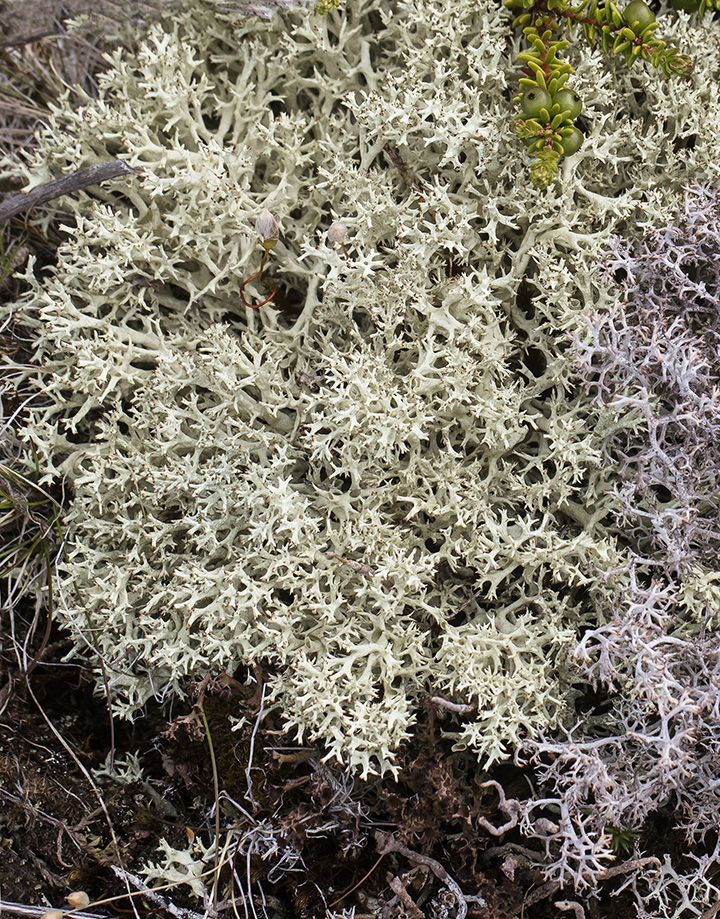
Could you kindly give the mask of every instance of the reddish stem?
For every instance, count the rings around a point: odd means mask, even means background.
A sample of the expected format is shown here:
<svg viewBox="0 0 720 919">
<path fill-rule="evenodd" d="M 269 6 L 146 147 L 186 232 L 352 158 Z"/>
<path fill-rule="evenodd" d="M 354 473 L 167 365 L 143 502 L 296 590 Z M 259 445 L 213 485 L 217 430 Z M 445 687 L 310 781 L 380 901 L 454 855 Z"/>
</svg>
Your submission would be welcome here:
<svg viewBox="0 0 720 919">
<path fill-rule="evenodd" d="M 247 307 L 257 309 L 265 305 L 271 301 L 277 292 L 277 288 L 264 300 L 258 304 L 252 304 L 245 299 L 244 292 L 244 288 L 250 283 L 262 275 L 269 250 L 265 250 L 261 262 L 259 271 L 241 284 L 240 291 L 241 302 Z"/>
</svg>

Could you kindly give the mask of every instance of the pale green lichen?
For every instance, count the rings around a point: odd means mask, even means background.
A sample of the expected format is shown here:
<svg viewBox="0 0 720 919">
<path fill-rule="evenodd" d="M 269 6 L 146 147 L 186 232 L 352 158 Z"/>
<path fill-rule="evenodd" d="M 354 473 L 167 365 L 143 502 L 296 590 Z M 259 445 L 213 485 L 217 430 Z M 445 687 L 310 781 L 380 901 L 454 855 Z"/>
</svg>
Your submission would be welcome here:
<svg viewBox="0 0 720 919">
<path fill-rule="evenodd" d="M 580 313 L 610 302 L 595 280 L 596 259 L 615 232 L 638 233 L 673 216 L 682 183 L 718 175 L 720 160 L 720 107 L 711 79 L 720 64 L 718 35 L 709 31 L 695 84 L 666 82 L 651 72 L 601 71 L 597 53 L 578 49 L 573 60 L 589 126 L 585 143 L 557 184 L 541 193 L 524 181 L 507 127 L 515 46 L 507 14 L 495 0 L 359 0 L 330 15 L 228 22 L 202 2 L 151 31 L 137 58 L 114 57 L 100 98 L 79 111 L 62 109 L 27 172 L 35 185 L 58 173 L 119 155 L 142 173 L 62 202 L 74 215 L 54 278 L 30 280 L 35 292 L 21 307 L 38 336 L 46 399 L 27 431 L 50 474 L 64 475 L 72 493 L 62 574 L 63 619 L 83 652 L 101 654 L 117 710 L 132 717 L 149 697 L 178 688 L 184 675 L 265 661 L 275 673 L 271 694 L 291 727 L 363 772 L 392 770 L 424 696 L 438 693 L 476 708 L 452 729 L 458 746 L 475 748 L 485 766 L 506 754 L 519 738 L 551 724 L 572 702 L 567 659 L 579 630 L 599 625 L 623 578 L 629 554 L 612 522 L 616 471 L 602 463 L 601 449 L 618 419 L 577 386 L 566 350 Z M 261 265 L 255 221 L 266 206 L 281 226 L 263 277 L 280 288 L 272 304 L 256 312 L 242 306 L 238 289 Z M 694 27 L 680 17 L 665 30 L 687 46 Z M 342 250 L 324 237 L 334 220 L 347 227 Z"/>
</svg>

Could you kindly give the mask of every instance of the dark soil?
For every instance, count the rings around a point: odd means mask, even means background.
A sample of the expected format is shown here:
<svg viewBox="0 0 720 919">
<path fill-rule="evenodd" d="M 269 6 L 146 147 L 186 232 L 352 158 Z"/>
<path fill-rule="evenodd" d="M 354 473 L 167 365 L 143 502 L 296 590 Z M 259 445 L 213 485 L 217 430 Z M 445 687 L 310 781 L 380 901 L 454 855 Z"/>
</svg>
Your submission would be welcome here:
<svg viewBox="0 0 720 919">
<path fill-rule="evenodd" d="M 89 908 L 97 915 L 124 915 L 130 907 L 113 865 L 135 873 L 146 863 L 160 860 L 157 847 L 161 838 L 182 851 L 194 837 L 209 847 L 215 835 L 213 768 L 203 718 L 207 720 L 216 763 L 220 808 L 221 850 L 229 839 L 217 895 L 242 911 L 239 885 L 251 886 L 259 916 L 262 901 L 270 917 L 301 919 L 325 916 L 326 905 L 335 902 L 338 910 L 355 906 L 357 916 L 455 916 L 454 900 L 422 856 L 448 871 L 466 895 L 486 901 L 469 902 L 468 916 L 477 919 L 549 919 L 557 916 L 556 900 L 573 900 L 573 892 L 544 888 L 542 872 L 527 860 L 529 842 L 514 831 L 496 839 L 476 824 L 481 815 L 496 825 L 506 818 L 496 811 L 497 797 L 492 789 L 481 789 L 476 765 L 455 755 L 439 738 L 438 713 L 425 710 L 413 748 L 405 751 L 399 778 L 360 782 L 335 765 L 321 763 L 322 749 L 298 745 L 283 730 L 276 713 L 260 711 L 260 687 L 268 675 L 262 672 L 225 674 L 187 685 L 188 699 L 166 711 L 154 704 L 133 724 L 110 720 L 107 707 L 83 664 L 61 662 L 68 649 L 62 638 L 56 638 L 26 684 L 16 673 L 15 688 L 0 725 L 0 885 L 4 901 L 61 908 L 68 892 L 83 888 L 93 901 L 117 896 L 112 906 Z M 144 780 L 123 784 L 104 774 L 91 783 L 87 775 L 107 764 L 111 750 L 121 772 L 126 753 L 140 755 Z M 633 914 L 627 897 L 613 898 L 611 882 L 602 900 L 583 901 L 588 919 Z M 507 765 L 493 773 L 510 797 L 529 794 L 528 775 Z M 167 902 L 202 912 L 202 906 L 184 884 L 164 893 Z M 379 857 L 379 833 L 389 834 L 405 849 Z M 134 902 L 141 914 L 159 911 L 143 897 Z M 231 718 L 246 718 L 243 729 L 231 731 Z M 6 677 L 13 669 L 7 651 L 2 662 Z M 251 833 L 256 833 L 255 852 L 246 843 Z M 246 779 L 252 750 L 251 790 Z M 228 903 L 219 915 L 233 915 Z"/>
</svg>

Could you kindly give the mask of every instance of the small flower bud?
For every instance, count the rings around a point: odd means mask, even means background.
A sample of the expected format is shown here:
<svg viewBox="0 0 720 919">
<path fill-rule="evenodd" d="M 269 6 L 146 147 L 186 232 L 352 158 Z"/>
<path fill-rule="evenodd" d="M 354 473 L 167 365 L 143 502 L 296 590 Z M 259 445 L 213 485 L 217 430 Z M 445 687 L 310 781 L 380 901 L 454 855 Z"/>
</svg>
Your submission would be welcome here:
<svg viewBox="0 0 720 919">
<path fill-rule="evenodd" d="M 50 909 L 41 915 L 40 919 L 62 919 L 63 915 L 62 911 L 54 909 Z"/>
<path fill-rule="evenodd" d="M 89 905 L 90 899 L 87 893 L 83 891 L 77 891 L 68 895 L 66 898 L 67 903 L 74 909 L 83 909 Z"/>
<path fill-rule="evenodd" d="M 511 125 L 510 130 L 520 138 L 525 139 L 538 136 L 542 131 L 542 127 L 537 121 L 518 118 Z"/>
<path fill-rule="evenodd" d="M 327 240 L 329 243 L 342 245 L 347 237 L 348 229 L 346 225 L 340 222 L 334 222 L 327 231 Z"/>
<path fill-rule="evenodd" d="M 689 76 L 692 74 L 694 67 L 694 60 L 690 57 L 686 55 L 678 54 L 669 61 L 669 69 L 672 73 L 684 76 Z"/>
<path fill-rule="evenodd" d="M 536 187 L 541 189 L 545 188 L 553 181 L 555 174 L 555 170 L 550 162 L 539 161 L 534 163 L 531 167 L 530 173 L 532 182 Z"/>
<path fill-rule="evenodd" d="M 264 208 L 255 222 L 255 230 L 263 247 L 268 251 L 276 245 L 279 235 L 279 229 L 276 220 L 267 208 Z"/>
</svg>

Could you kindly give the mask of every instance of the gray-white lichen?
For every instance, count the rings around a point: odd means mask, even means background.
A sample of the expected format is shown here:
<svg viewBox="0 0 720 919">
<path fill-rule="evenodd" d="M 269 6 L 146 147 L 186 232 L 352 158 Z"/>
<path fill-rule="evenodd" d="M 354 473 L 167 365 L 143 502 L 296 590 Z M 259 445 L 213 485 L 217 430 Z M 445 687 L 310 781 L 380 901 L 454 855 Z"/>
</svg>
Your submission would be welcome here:
<svg viewBox="0 0 720 919">
<path fill-rule="evenodd" d="M 46 398 L 27 431 L 49 475 L 64 475 L 73 492 L 62 575 L 63 618 L 83 653 L 102 655 L 117 709 L 132 717 L 149 697 L 179 688 L 184 675 L 265 661 L 276 672 L 271 691 L 288 724 L 361 772 L 393 770 L 398 749 L 411 734 L 417 706 L 429 693 L 473 709 L 453 726 L 456 747 L 475 749 L 484 768 L 574 713 L 574 652 L 581 632 L 606 629 L 619 594 L 631 587 L 637 546 L 623 536 L 621 472 L 606 456 L 614 431 L 644 432 L 648 418 L 594 398 L 581 383 L 570 343 L 586 334 L 581 315 L 610 307 L 613 293 L 597 279 L 597 262 L 616 234 L 639 235 L 675 217 L 683 184 L 716 178 L 720 169 L 720 104 L 712 82 L 720 64 L 719 33 L 707 30 L 695 83 L 668 83 L 651 72 L 601 69 L 595 51 L 576 50 L 573 62 L 588 124 L 585 143 L 556 184 L 543 193 L 524 183 L 507 127 L 515 39 L 496 0 L 359 0 L 327 18 L 302 13 L 266 21 L 218 16 L 202 1 L 151 31 L 137 58 L 115 57 L 99 99 L 79 111 L 61 110 L 27 173 L 36 184 L 56 173 L 119 155 L 143 174 L 64 203 L 74 216 L 52 279 L 28 277 L 35 293 L 19 307 L 38 335 Z M 279 221 L 279 239 L 255 288 L 278 287 L 273 303 L 257 311 L 244 308 L 238 290 L 261 262 L 255 222 L 265 207 Z M 681 16 L 665 26 L 675 44 L 690 45 L 694 26 Z M 690 575 L 680 586 L 692 607 L 705 604 Z M 612 856 L 600 825 L 598 865 Z"/>
</svg>

